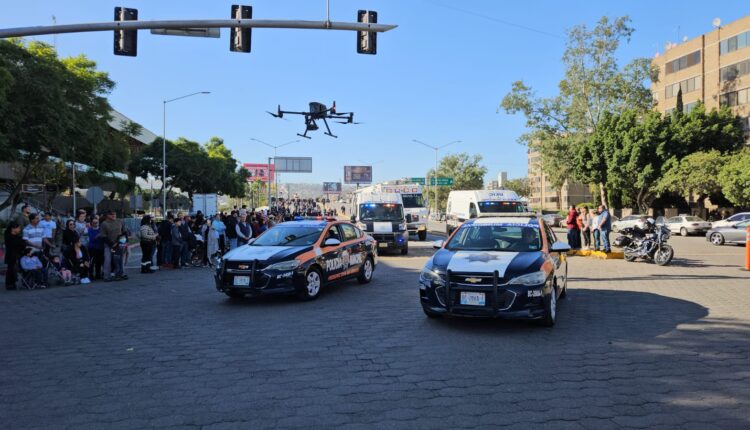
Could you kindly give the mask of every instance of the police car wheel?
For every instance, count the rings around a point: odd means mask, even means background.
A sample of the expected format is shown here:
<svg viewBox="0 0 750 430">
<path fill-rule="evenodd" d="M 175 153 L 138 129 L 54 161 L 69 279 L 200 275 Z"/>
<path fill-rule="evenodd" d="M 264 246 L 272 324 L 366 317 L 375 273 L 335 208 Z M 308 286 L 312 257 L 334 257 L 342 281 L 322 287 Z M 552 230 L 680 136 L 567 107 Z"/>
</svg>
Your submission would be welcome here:
<svg viewBox="0 0 750 430">
<path fill-rule="evenodd" d="M 305 277 L 305 283 L 301 290 L 298 293 L 298 299 L 306 301 L 313 300 L 318 297 L 322 283 L 322 279 L 319 269 L 313 268 L 308 271 Z"/>
<path fill-rule="evenodd" d="M 369 283 L 372 279 L 374 268 L 373 263 L 371 257 L 367 257 L 364 262 L 360 271 L 360 273 L 357 279 L 360 284 L 365 284 Z"/>
<path fill-rule="evenodd" d="M 550 327 L 554 326 L 556 321 L 557 307 L 557 303 L 556 290 L 553 288 L 552 292 L 544 299 L 544 307 L 545 313 L 542 322 L 545 327 Z"/>
<path fill-rule="evenodd" d="M 426 239 L 426 230 L 423 230 L 418 232 L 418 237 L 420 241 L 425 241 Z"/>
</svg>

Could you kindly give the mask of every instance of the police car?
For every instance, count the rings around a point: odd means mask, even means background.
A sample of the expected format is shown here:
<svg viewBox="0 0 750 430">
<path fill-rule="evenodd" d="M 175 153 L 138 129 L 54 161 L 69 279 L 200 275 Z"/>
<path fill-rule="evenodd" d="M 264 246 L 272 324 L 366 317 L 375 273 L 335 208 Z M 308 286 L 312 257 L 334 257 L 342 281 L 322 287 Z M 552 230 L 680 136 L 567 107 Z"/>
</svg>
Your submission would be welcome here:
<svg viewBox="0 0 750 430">
<path fill-rule="evenodd" d="M 567 294 L 567 266 L 566 253 L 570 248 L 568 244 L 558 241 L 553 231 L 536 214 L 508 214 L 508 216 L 481 217 L 468 220 L 455 230 L 446 241 L 438 241 L 433 246 L 439 250 L 426 263 L 419 277 L 421 303 L 426 316 L 435 318 L 446 315 L 481 317 L 538 319 L 548 326 L 554 325 L 557 315 L 557 302 Z"/>
<path fill-rule="evenodd" d="M 237 248 L 224 255 L 220 262 L 215 275 L 216 289 L 232 298 L 241 298 L 247 295 L 292 294 L 303 300 L 317 299 L 321 288 L 327 284 L 353 278 L 364 284 L 371 281 L 377 261 L 377 242 L 352 224 L 331 219 L 299 219 L 279 224 L 268 230 L 249 244 Z"/>
</svg>

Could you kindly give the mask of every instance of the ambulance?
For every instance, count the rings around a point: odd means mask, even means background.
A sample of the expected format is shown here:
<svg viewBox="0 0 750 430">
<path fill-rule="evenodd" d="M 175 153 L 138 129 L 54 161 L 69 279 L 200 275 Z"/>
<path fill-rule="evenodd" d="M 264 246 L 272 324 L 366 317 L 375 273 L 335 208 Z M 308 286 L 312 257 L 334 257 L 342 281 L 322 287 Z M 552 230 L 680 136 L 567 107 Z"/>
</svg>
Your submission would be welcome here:
<svg viewBox="0 0 750 430">
<path fill-rule="evenodd" d="M 446 233 L 450 234 L 465 221 L 483 216 L 488 216 L 500 214 L 519 213 L 529 213 L 530 211 L 527 207 L 525 202 L 512 190 L 465 190 L 461 191 L 451 191 L 449 194 L 446 209 Z"/>
<path fill-rule="evenodd" d="M 408 243 L 409 233 L 406 225 L 411 221 L 411 215 L 405 215 L 401 194 L 393 193 L 373 192 L 369 190 L 359 190 L 355 195 L 352 209 L 351 222 L 377 241 L 379 251 L 395 250 L 404 255 L 408 254 Z"/>
</svg>

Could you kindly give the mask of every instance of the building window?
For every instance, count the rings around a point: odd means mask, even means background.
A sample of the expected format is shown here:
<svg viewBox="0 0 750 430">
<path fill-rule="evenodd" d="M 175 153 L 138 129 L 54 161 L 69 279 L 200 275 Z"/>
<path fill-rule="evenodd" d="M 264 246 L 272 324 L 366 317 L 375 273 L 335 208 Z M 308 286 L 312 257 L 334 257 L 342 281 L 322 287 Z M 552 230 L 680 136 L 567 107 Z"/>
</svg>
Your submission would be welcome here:
<svg viewBox="0 0 750 430">
<path fill-rule="evenodd" d="M 734 51 L 740 49 L 750 46 L 750 32 L 745 32 L 732 37 L 731 37 L 720 42 L 720 56 Z"/>
<path fill-rule="evenodd" d="M 666 64 L 666 74 L 670 74 L 682 70 L 700 63 L 701 59 L 701 55 L 700 51 L 696 51 L 691 53 L 667 63 Z"/>
<path fill-rule="evenodd" d="M 676 97 L 680 89 L 682 89 L 682 93 L 685 94 L 697 90 L 701 88 L 701 81 L 700 77 L 694 77 L 677 83 L 666 85 L 666 99 Z"/>
<path fill-rule="evenodd" d="M 745 60 L 745 61 L 731 65 L 721 68 L 720 73 L 720 81 L 730 81 L 735 79 L 739 77 L 750 73 L 750 60 Z"/>
<path fill-rule="evenodd" d="M 685 113 L 690 113 L 698 104 L 697 100 L 696 102 L 689 103 L 685 105 L 684 104 L 683 111 Z"/>
<path fill-rule="evenodd" d="M 741 90 L 727 93 L 720 95 L 720 106 L 728 106 L 730 107 L 739 105 L 746 104 L 750 101 L 750 88 L 746 88 Z"/>
</svg>

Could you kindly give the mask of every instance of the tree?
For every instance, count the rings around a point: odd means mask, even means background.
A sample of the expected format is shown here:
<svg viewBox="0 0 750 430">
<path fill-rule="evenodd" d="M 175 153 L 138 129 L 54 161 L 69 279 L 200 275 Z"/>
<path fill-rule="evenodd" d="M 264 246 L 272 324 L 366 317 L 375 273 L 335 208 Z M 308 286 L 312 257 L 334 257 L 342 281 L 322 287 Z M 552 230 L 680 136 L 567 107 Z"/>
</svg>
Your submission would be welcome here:
<svg viewBox="0 0 750 430">
<path fill-rule="evenodd" d="M 685 157 L 678 161 L 671 161 L 665 167 L 665 171 L 657 186 L 660 193 L 667 192 L 673 192 L 678 193 L 689 200 L 691 195 L 697 195 L 697 202 L 702 209 L 706 198 L 721 193 L 722 188 L 719 179 L 719 175 L 729 158 L 716 150 L 706 152 L 696 152 Z"/>
<path fill-rule="evenodd" d="M 9 196 L 0 206 L 1 210 L 15 203 L 22 184 L 30 179 L 55 157 L 68 162 L 74 161 L 85 164 L 97 171 L 104 172 L 121 169 L 127 164 L 129 154 L 121 139 L 109 126 L 111 108 L 106 97 L 115 86 L 107 74 L 96 69 L 96 64 L 84 56 L 59 59 L 54 49 L 46 44 L 34 41 L 26 43 L 20 40 L 0 41 L 0 161 L 10 162 L 15 171 L 16 179 L 8 188 Z"/>
<path fill-rule="evenodd" d="M 528 178 L 518 178 L 509 180 L 504 184 L 504 188 L 511 190 L 515 192 L 521 197 L 529 197 L 531 194 L 531 187 Z"/>
<path fill-rule="evenodd" d="M 461 153 L 453 155 L 448 155 L 442 158 L 438 167 L 437 176 L 432 168 L 428 173 L 428 177 L 450 177 L 454 179 L 454 183 L 452 187 L 437 187 L 438 191 L 438 207 L 444 207 L 450 190 L 463 190 L 482 189 L 484 184 L 484 177 L 487 171 L 485 167 L 480 165 L 482 159 L 482 155 L 475 155 L 471 156 L 465 153 Z"/>
<path fill-rule="evenodd" d="M 738 206 L 750 206 L 750 149 L 747 148 L 731 156 L 719 173 L 718 179 L 725 197 L 734 204 Z"/>
<path fill-rule="evenodd" d="M 674 111 L 673 111 L 675 116 L 681 116 L 684 112 L 684 107 L 682 91 L 681 86 L 679 87 L 676 97 L 676 105 Z"/>
<path fill-rule="evenodd" d="M 548 175 L 553 186 L 559 187 L 569 178 L 599 185 L 602 203 L 606 204 L 608 170 L 600 159 L 590 163 L 586 155 L 595 154 L 600 150 L 589 137 L 597 132 L 605 113 L 618 113 L 628 109 L 636 109 L 644 112 L 651 108 L 653 102 L 649 89 L 643 84 L 647 79 L 656 76 L 649 59 L 639 57 L 620 69 L 615 55 L 623 41 L 628 41 L 633 32 L 628 16 L 612 19 L 603 16 L 592 30 L 581 24 L 569 30 L 567 46 L 563 59 L 566 68 L 565 77 L 559 84 L 559 95 L 549 98 L 540 98 L 522 82 L 515 82 L 509 94 L 502 99 L 501 107 L 510 114 L 521 113 L 525 115 L 530 132 L 518 139 L 541 153 L 542 170 Z"/>
</svg>

